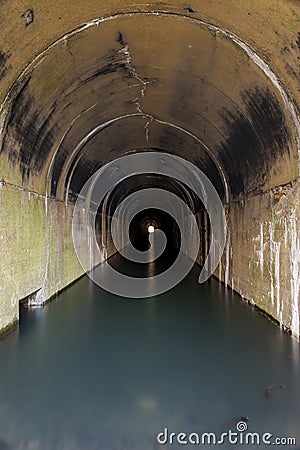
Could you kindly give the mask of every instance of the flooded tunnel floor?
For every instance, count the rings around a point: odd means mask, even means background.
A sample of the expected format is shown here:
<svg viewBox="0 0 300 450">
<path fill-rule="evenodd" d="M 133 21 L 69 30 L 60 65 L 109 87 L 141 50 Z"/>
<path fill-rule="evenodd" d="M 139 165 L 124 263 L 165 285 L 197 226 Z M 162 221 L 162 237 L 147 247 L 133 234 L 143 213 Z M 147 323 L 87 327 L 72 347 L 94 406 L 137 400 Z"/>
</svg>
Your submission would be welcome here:
<svg viewBox="0 0 300 450">
<path fill-rule="evenodd" d="M 93 284 L 88 277 L 83 277 L 41 310 L 22 311 L 20 328 L 0 341 L 0 449 L 33 450 L 144 450 L 182 448 L 179 444 L 160 446 L 156 442 L 156 435 L 166 427 L 171 432 L 225 432 L 236 427 L 236 421 L 243 416 L 249 416 L 248 430 L 252 432 L 271 433 L 276 437 L 297 437 L 297 448 L 300 444 L 299 344 L 234 294 L 227 291 L 213 278 L 203 286 L 197 283 L 200 268 L 196 266 L 185 280 L 174 289 L 155 298 L 132 300 L 111 295 Z M 223 444 L 222 448 L 243 448 L 239 445 Z M 197 448 L 196 444 L 184 448 Z"/>
</svg>

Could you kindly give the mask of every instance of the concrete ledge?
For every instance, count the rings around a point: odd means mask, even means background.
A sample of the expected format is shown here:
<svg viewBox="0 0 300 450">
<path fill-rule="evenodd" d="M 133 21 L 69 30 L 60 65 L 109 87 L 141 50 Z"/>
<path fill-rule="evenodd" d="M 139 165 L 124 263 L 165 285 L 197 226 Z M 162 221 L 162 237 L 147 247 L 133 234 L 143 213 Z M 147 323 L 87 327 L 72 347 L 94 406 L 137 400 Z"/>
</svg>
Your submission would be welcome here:
<svg viewBox="0 0 300 450">
<path fill-rule="evenodd" d="M 3 339 L 9 334 L 15 330 L 18 326 L 19 320 L 17 319 L 16 318 L 13 322 L 5 326 L 4 328 L 0 329 L 0 340 Z"/>
</svg>

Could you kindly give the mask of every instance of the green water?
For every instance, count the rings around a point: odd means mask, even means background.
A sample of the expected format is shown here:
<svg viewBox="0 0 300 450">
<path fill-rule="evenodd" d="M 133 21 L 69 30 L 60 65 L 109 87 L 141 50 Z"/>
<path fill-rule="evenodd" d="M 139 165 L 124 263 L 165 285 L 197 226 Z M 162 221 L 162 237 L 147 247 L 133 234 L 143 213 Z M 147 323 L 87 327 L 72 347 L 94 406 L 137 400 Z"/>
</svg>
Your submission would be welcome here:
<svg viewBox="0 0 300 450">
<path fill-rule="evenodd" d="M 300 373 L 299 344 L 234 294 L 226 290 L 214 279 L 201 286 L 196 283 L 200 268 L 195 267 L 187 278 L 173 290 L 155 298 L 135 300 L 117 297 L 102 290 L 85 277 L 78 281 L 41 310 L 21 311 L 20 328 L 0 342 L 0 449 L 31 450 L 146 450 L 180 448 L 201 448 L 210 446 L 169 444 L 159 446 L 155 436 L 166 427 L 170 432 L 201 433 L 211 431 L 218 433 L 236 429 L 236 423 L 241 416 L 249 416 L 249 431 L 297 438 L 297 446 L 277 446 L 277 448 L 297 448 L 300 444 Z M 255 447 L 224 443 L 221 448 L 251 448 Z M 269 394 L 265 388 L 274 385 Z"/>
</svg>

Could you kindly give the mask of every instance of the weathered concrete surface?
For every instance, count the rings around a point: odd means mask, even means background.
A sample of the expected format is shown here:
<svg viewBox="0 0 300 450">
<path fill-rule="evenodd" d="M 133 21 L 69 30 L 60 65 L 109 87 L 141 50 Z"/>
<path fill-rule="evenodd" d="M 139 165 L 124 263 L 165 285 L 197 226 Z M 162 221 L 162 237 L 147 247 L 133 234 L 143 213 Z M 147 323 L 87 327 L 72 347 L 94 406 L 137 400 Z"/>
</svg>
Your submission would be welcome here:
<svg viewBox="0 0 300 450">
<path fill-rule="evenodd" d="M 228 247 L 217 275 L 248 299 L 266 311 L 295 335 L 299 337 L 299 154 L 300 148 L 299 105 L 300 101 L 299 74 L 300 43 L 299 34 L 300 8 L 297 0 L 253 0 L 246 5 L 243 0 L 216 1 L 198 0 L 188 4 L 178 0 L 172 2 L 112 1 L 63 2 L 58 0 L 49 3 L 33 0 L 30 4 L 14 0 L 4 0 L 0 6 L 0 131 L 0 176 L 5 182 L 0 193 L 1 219 L 4 224 L 1 242 L 2 296 L 0 300 L 0 330 L 17 319 L 17 301 L 38 290 L 38 298 L 47 298 L 80 275 L 81 270 L 75 257 L 70 235 L 72 204 L 89 176 L 105 163 L 132 151 L 150 149 L 175 153 L 195 163 L 213 182 L 228 211 L 230 230 Z M 176 191 L 171 181 L 164 181 L 162 185 Z M 108 236 L 107 247 L 110 253 L 115 251 Z M 146 184 L 142 179 L 127 189 Z"/>
<path fill-rule="evenodd" d="M 78 261 L 74 247 L 72 235 L 72 224 L 74 205 L 61 202 L 1 181 L 0 186 L 0 253 L 1 257 L 0 272 L 0 335 L 11 329 L 19 320 L 19 302 L 24 301 L 29 307 L 40 307 L 60 291 L 84 274 L 84 270 Z M 97 236 L 99 246 L 105 258 L 110 257 L 116 251 L 109 232 L 105 228 L 104 232 L 105 238 Z M 94 265 L 100 263 L 99 252 L 95 249 Z M 84 248 L 86 258 L 90 258 L 90 248 Z M 86 212 L 82 211 L 82 218 Z"/>
<path fill-rule="evenodd" d="M 225 28 L 238 35 L 256 49 L 278 72 L 280 76 L 289 87 L 296 100 L 300 101 L 299 82 L 299 74 L 297 70 L 297 59 L 299 55 L 299 5 L 298 0 L 277 1 L 271 0 L 255 0 L 246 3 L 242 0 L 229 0 L 225 2 L 220 0 L 196 0 L 192 2 L 186 2 L 175 0 L 171 3 L 161 1 L 113 0 L 106 2 L 99 0 L 91 0 L 84 2 L 73 0 L 67 3 L 61 0 L 54 0 L 50 3 L 38 0 L 27 2 L 16 0 L 6 0 L 1 2 L 0 9 L 2 53 L 5 62 L 5 77 L 3 77 L 1 92 L 3 96 L 20 73 L 32 60 L 37 55 L 50 44 L 69 31 L 75 29 L 78 25 L 94 19 L 135 11 L 156 13 L 160 11 L 171 12 L 193 18 L 199 18 Z M 30 9 L 34 11 L 34 20 L 31 25 L 26 27 L 22 15 Z"/>
<path fill-rule="evenodd" d="M 228 244 L 220 266 L 215 273 L 226 285 L 230 286 L 238 292 L 245 298 L 275 319 L 283 328 L 292 333 L 295 337 L 299 337 L 299 327 L 300 245 L 299 224 L 300 212 L 300 190 L 299 181 L 262 194 L 253 196 L 230 204 Z"/>
<path fill-rule="evenodd" d="M 72 205 L 66 206 L 62 203 L 52 199 L 48 199 L 38 194 L 23 190 L 17 187 L 1 183 L 0 196 L 0 253 L 1 257 L 0 274 L 0 330 L 4 330 L 19 319 L 19 300 L 32 294 L 31 302 L 41 304 L 80 276 L 83 272 L 74 251 L 71 233 Z"/>
</svg>

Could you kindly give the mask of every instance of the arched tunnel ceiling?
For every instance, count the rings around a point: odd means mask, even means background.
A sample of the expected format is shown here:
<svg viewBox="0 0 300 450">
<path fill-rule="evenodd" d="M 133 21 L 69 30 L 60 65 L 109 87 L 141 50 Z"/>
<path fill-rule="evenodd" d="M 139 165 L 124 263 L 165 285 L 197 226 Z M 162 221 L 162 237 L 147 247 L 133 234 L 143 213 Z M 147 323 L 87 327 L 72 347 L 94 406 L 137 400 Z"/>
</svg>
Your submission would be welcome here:
<svg viewBox="0 0 300 450">
<path fill-rule="evenodd" d="M 185 184 L 176 179 L 155 174 L 145 174 L 141 175 L 137 175 L 126 178 L 121 182 L 111 191 L 107 194 L 107 204 L 108 206 L 106 214 L 112 217 L 118 205 L 128 196 L 140 189 L 141 185 L 143 189 L 154 188 L 166 190 L 166 188 L 186 203 L 193 212 L 206 209 L 203 204 L 194 191 L 193 191 Z M 98 212 L 102 213 L 103 200 L 99 207 Z"/>
<path fill-rule="evenodd" d="M 103 164 L 125 153 L 149 148 L 174 153 L 194 162 L 208 175 L 224 199 L 227 188 L 232 195 L 248 194 L 283 184 L 295 179 L 298 174 L 298 159 L 295 129 L 286 101 L 272 81 L 231 36 L 196 19 L 193 7 L 186 9 L 182 4 L 180 16 L 169 11 L 118 14 L 82 27 L 71 29 L 32 63 L 15 84 L 5 105 L 4 135 L 1 152 L 20 175 L 20 183 L 29 188 L 53 195 L 62 200 L 69 194 L 76 195 L 89 175 Z"/>
</svg>

